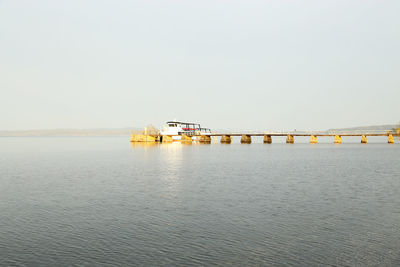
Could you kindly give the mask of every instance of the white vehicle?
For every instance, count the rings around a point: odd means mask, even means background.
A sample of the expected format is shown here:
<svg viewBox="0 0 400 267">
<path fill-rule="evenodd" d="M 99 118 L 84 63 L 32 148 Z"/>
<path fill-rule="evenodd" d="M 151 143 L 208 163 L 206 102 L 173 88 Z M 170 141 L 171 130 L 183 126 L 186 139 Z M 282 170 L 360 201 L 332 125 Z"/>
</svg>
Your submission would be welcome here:
<svg viewBox="0 0 400 267">
<path fill-rule="evenodd" d="M 196 123 L 181 122 L 173 121 L 168 121 L 166 126 L 165 126 L 161 132 L 161 136 L 166 135 L 172 136 L 172 139 L 175 141 L 181 140 L 181 135 L 184 134 L 190 136 L 192 136 L 193 141 L 194 140 L 196 135 L 203 135 L 207 133 L 211 133 L 211 130 L 208 128 L 201 128 L 201 125 Z"/>
</svg>

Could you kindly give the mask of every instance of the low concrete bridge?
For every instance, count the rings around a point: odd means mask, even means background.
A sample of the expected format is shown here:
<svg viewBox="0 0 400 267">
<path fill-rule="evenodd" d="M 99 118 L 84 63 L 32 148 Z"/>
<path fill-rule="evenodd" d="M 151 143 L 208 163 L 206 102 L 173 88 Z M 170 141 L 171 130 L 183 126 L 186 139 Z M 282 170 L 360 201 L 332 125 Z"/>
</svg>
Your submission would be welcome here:
<svg viewBox="0 0 400 267">
<path fill-rule="evenodd" d="M 209 137 L 216 136 L 221 136 L 221 143 L 230 143 L 233 136 L 241 136 L 241 143 L 251 143 L 251 136 L 264 136 L 264 143 L 272 143 L 272 137 L 286 137 L 286 143 L 294 143 L 296 137 L 310 137 L 310 143 L 318 143 L 318 137 L 334 137 L 334 143 L 342 143 L 342 137 L 349 136 L 359 136 L 361 139 L 361 143 L 367 143 L 367 136 L 387 136 L 388 143 L 394 143 L 394 136 L 400 136 L 399 134 L 389 133 L 319 133 L 315 132 L 311 133 L 298 133 L 294 132 L 284 133 L 276 133 L 270 132 L 272 133 L 230 133 L 222 134 L 224 133 L 219 133 L 205 134 Z M 203 138 L 205 142 L 207 138 Z M 201 143 L 201 136 L 200 141 Z"/>
<path fill-rule="evenodd" d="M 287 133 L 269 132 L 258 133 L 255 132 L 251 133 L 208 133 L 200 135 L 181 135 L 181 142 L 192 142 L 194 136 L 196 141 L 203 143 L 211 143 L 211 137 L 221 137 L 219 142 L 227 144 L 232 143 L 232 137 L 241 137 L 241 143 L 247 144 L 251 143 L 253 137 L 264 137 L 263 141 L 268 144 L 272 143 L 272 137 L 286 137 L 286 143 L 290 144 L 295 142 L 295 137 L 310 137 L 310 143 L 314 144 L 318 143 L 318 137 L 334 137 L 333 142 L 337 144 L 342 143 L 342 137 L 359 136 L 361 139 L 361 143 L 367 143 L 367 136 L 386 136 L 389 144 L 394 143 L 394 136 L 400 136 L 400 134 L 388 132 L 384 133 L 380 132 L 367 132 L 363 133 L 347 132 L 348 133 L 340 132 L 331 133 L 321 132 L 285 132 Z M 172 142 L 173 140 L 172 136 L 150 135 L 131 135 L 131 142 Z"/>
</svg>

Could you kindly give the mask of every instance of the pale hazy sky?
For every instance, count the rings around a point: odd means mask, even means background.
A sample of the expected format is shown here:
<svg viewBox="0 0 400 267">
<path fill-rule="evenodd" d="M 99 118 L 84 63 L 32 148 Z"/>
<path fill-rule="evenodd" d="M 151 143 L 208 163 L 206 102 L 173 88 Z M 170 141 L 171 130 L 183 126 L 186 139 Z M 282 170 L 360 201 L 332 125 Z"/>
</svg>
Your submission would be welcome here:
<svg viewBox="0 0 400 267">
<path fill-rule="evenodd" d="M 98 1 L 69 0 L 63 1 L 22 1 L 0 0 L 0 130 L 59 128 L 135 127 L 151 124 L 158 126 L 171 119 L 195 121 L 212 128 L 230 128 L 279 130 L 284 129 L 321 129 L 352 126 L 397 123 L 400 119 L 400 1 L 381 0 L 307 1 L 231 1 L 166 1 Z"/>
</svg>

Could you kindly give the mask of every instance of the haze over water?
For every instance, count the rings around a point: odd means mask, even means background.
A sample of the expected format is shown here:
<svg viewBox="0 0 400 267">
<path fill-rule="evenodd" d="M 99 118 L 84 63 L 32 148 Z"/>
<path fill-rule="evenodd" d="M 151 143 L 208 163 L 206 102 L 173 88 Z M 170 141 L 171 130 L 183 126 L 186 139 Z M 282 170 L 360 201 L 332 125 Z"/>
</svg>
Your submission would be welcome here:
<svg viewBox="0 0 400 267">
<path fill-rule="evenodd" d="M 82 137 L 66 138 L 0 138 L 0 265 L 58 266 L 63 265 L 180 265 L 262 265 L 313 266 L 324 265 L 357 266 L 375 265 L 398 266 L 400 262 L 400 187 L 399 144 L 388 145 L 385 141 L 361 145 L 358 141 L 336 145 L 329 143 L 313 145 L 296 143 L 292 145 L 274 143 L 270 145 L 259 144 L 243 145 L 239 144 L 183 145 L 177 143 L 157 145 L 129 145 L 129 138 L 111 137 L 88 138 Z"/>
</svg>

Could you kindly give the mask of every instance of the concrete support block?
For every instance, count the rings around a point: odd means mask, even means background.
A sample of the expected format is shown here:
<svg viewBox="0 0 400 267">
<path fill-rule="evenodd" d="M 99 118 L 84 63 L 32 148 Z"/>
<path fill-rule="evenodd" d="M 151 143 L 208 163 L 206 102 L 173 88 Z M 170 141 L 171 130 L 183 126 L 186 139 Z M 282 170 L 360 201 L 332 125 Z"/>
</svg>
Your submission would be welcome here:
<svg viewBox="0 0 400 267">
<path fill-rule="evenodd" d="M 367 142 L 367 137 L 364 135 L 362 135 L 361 138 L 361 142 L 362 144 L 366 144 Z"/>
<path fill-rule="evenodd" d="M 230 144 L 232 140 L 231 141 L 231 136 L 227 135 L 222 135 L 221 137 L 221 141 L 219 142 L 226 144 Z"/>
<path fill-rule="evenodd" d="M 251 136 L 249 135 L 242 135 L 241 138 L 241 143 L 244 144 L 250 144 L 251 142 Z"/>
<path fill-rule="evenodd" d="M 172 136 L 164 135 L 162 137 L 162 143 L 168 143 L 173 142 L 173 140 Z"/>
<path fill-rule="evenodd" d="M 264 135 L 264 143 L 271 144 L 272 143 L 272 139 L 271 135 Z"/>
<path fill-rule="evenodd" d="M 310 138 L 310 144 L 317 144 L 318 143 L 317 138 L 317 136 L 313 135 L 311 135 Z"/>
<path fill-rule="evenodd" d="M 338 135 L 335 135 L 334 139 L 334 143 L 337 144 L 341 144 L 342 142 L 342 137 Z"/>
<path fill-rule="evenodd" d="M 194 137 L 193 135 L 194 139 L 192 138 L 192 141 L 200 142 L 201 138 L 201 136 L 199 135 L 195 135 Z"/>
<path fill-rule="evenodd" d="M 146 142 L 156 142 L 156 136 L 154 136 L 146 135 Z"/>
<path fill-rule="evenodd" d="M 156 142 L 156 136 L 145 135 L 141 135 L 133 134 L 131 136 L 131 142 Z"/>
<path fill-rule="evenodd" d="M 394 138 L 392 134 L 389 134 L 388 137 L 388 142 L 389 144 L 393 144 L 394 142 Z"/>
<path fill-rule="evenodd" d="M 191 144 L 192 140 L 192 137 L 184 134 L 182 134 L 181 137 L 181 142 L 189 143 L 190 142 Z"/>
<path fill-rule="evenodd" d="M 205 143 L 210 144 L 211 142 L 211 137 L 206 135 L 201 135 L 199 139 L 200 143 Z"/>
<path fill-rule="evenodd" d="M 293 136 L 289 134 L 288 136 L 287 134 L 286 143 L 291 144 L 295 143 L 294 142 L 294 137 Z"/>
</svg>

